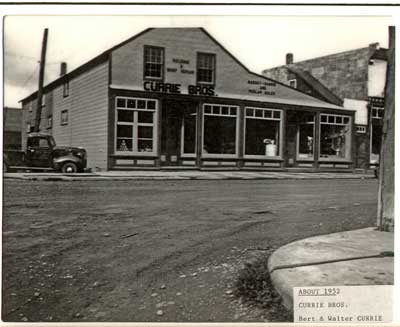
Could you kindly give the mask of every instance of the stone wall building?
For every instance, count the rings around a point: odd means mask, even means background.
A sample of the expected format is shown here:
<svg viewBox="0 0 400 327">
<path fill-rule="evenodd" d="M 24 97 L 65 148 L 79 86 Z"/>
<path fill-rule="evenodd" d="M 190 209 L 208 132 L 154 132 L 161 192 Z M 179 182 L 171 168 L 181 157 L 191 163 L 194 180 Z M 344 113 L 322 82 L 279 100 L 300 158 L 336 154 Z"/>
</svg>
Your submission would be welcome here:
<svg viewBox="0 0 400 327">
<path fill-rule="evenodd" d="M 384 106 L 384 92 L 386 76 L 387 58 L 387 49 L 380 48 L 377 42 L 367 47 L 298 62 L 293 62 L 293 53 L 286 54 L 286 65 L 263 70 L 263 75 L 286 84 L 320 99 L 351 110 L 355 110 L 355 123 L 356 127 L 355 142 L 356 151 L 355 166 L 361 168 L 367 168 L 379 162 L 379 154 L 381 145 L 382 121 Z"/>
</svg>

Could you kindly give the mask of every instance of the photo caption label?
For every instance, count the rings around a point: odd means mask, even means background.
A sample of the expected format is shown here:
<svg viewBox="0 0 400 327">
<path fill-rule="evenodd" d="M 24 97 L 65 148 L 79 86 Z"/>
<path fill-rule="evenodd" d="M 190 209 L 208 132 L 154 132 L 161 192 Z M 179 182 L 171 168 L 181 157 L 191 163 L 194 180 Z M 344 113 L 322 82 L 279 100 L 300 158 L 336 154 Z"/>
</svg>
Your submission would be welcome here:
<svg viewBox="0 0 400 327">
<path fill-rule="evenodd" d="M 386 323 L 392 322 L 393 316 L 393 285 L 368 285 L 366 286 L 337 286 L 315 287 L 297 287 L 293 288 L 293 301 L 294 323 Z"/>
</svg>

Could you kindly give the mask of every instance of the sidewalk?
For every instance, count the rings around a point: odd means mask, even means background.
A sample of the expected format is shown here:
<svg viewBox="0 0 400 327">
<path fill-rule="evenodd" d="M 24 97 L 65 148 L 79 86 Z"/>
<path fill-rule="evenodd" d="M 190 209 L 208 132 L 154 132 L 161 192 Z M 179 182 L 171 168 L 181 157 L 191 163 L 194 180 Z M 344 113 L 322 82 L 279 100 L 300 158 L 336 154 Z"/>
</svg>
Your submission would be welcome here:
<svg viewBox="0 0 400 327">
<path fill-rule="evenodd" d="M 32 173 L 5 173 L 3 176 L 4 179 L 43 180 L 52 181 L 67 181 L 90 180 L 212 180 L 231 179 L 244 180 L 267 179 L 365 179 L 374 178 L 373 174 L 341 172 L 278 172 L 256 171 L 204 171 L 194 170 L 172 171 L 157 171 L 144 170 L 140 171 L 114 171 L 90 173 L 68 174 L 63 174 L 54 172 L 44 173 L 30 172 Z"/>
<path fill-rule="evenodd" d="M 313 237 L 294 242 L 283 246 L 273 253 L 269 259 L 268 266 L 273 284 L 282 297 L 284 304 L 288 309 L 293 307 L 293 296 L 292 287 L 313 286 L 358 285 L 394 285 L 394 256 L 378 256 L 385 252 L 390 255 L 394 250 L 394 233 L 377 231 L 375 227 Z M 323 263 L 330 260 L 332 263 Z"/>
</svg>

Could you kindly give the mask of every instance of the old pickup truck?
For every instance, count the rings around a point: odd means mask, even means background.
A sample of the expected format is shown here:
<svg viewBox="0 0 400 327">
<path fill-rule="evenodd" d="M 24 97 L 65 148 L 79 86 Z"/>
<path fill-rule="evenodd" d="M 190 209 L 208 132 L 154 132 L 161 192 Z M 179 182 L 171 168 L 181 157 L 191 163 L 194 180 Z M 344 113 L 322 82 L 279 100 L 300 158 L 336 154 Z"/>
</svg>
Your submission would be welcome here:
<svg viewBox="0 0 400 327">
<path fill-rule="evenodd" d="M 3 150 L 3 172 L 26 170 L 58 171 L 64 173 L 71 173 L 82 172 L 86 169 L 87 159 L 86 149 L 74 147 L 56 146 L 53 136 L 39 133 L 30 133 L 27 138 L 26 151 L 10 150 L 11 151 Z"/>
</svg>

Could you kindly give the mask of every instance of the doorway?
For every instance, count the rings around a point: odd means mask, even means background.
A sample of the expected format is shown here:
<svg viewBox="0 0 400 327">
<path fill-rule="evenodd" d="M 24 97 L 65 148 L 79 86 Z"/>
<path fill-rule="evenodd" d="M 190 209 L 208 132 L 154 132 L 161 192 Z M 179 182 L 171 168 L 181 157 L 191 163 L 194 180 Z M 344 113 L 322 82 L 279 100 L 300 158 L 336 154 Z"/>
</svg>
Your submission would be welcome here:
<svg viewBox="0 0 400 327">
<path fill-rule="evenodd" d="M 162 114 L 161 133 L 161 164 L 164 166 L 176 166 L 180 164 L 180 159 L 183 157 L 196 157 L 197 141 L 197 103 L 186 101 L 179 101 L 167 100 L 163 106 Z"/>
<path fill-rule="evenodd" d="M 315 113 L 304 111 L 288 111 L 286 115 L 286 145 L 285 162 L 287 167 L 294 167 L 298 161 L 314 161 L 314 150 L 315 128 Z"/>
</svg>

